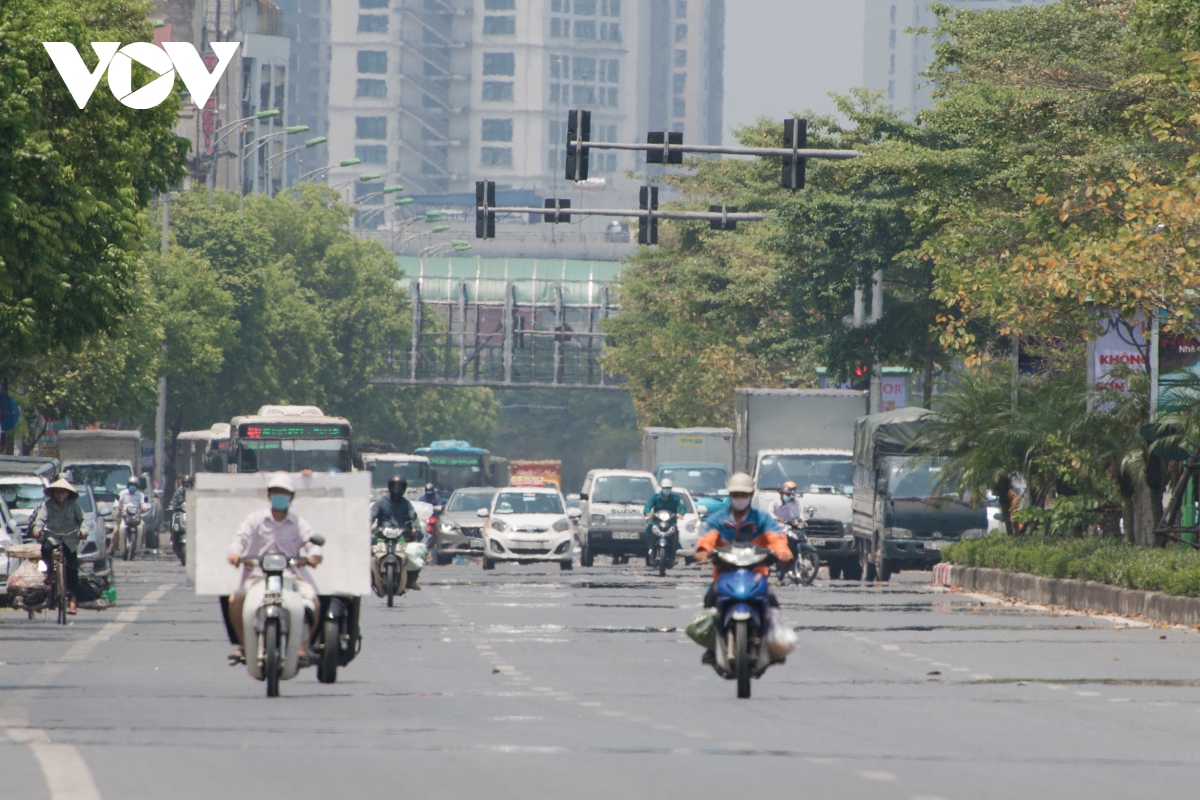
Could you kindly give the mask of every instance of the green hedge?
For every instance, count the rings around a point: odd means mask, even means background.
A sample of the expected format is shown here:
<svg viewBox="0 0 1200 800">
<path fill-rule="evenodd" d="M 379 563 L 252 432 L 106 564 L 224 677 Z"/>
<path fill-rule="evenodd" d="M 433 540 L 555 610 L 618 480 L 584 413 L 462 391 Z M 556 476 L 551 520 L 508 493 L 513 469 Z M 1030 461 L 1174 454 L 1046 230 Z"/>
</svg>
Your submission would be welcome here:
<svg viewBox="0 0 1200 800">
<path fill-rule="evenodd" d="M 1175 548 L 1159 549 L 1130 545 L 1110 539 L 1098 538 L 1011 537 L 995 533 L 986 538 L 965 541 L 942 550 L 942 560 L 959 565 L 993 568 L 1048 577 L 1089 580 L 1125 588 L 1161 592 L 1173 595 L 1200 596 L 1200 552 Z"/>
</svg>

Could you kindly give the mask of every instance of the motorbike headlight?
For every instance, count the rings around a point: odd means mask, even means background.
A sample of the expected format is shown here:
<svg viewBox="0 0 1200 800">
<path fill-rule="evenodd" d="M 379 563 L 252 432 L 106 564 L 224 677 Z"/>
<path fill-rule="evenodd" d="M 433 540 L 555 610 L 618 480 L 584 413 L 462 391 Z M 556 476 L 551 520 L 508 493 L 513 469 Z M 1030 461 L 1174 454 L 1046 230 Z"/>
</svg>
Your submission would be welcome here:
<svg viewBox="0 0 1200 800">
<path fill-rule="evenodd" d="M 590 524 L 595 525 L 604 525 L 606 521 L 605 515 L 601 514 L 590 514 Z"/>
<path fill-rule="evenodd" d="M 261 560 L 261 566 L 264 572 L 281 572 L 286 569 L 288 560 L 286 556 L 280 553 L 268 553 Z"/>
<path fill-rule="evenodd" d="M 497 518 L 493 518 L 490 523 L 491 528 L 499 532 L 505 532 L 508 528 L 508 524 L 501 519 Z"/>
<path fill-rule="evenodd" d="M 913 539 L 913 532 L 911 529 L 896 527 L 889 528 L 884 528 L 884 538 L 909 539 Z"/>
<path fill-rule="evenodd" d="M 552 527 L 554 531 L 562 533 L 570 529 L 570 521 L 566 518 L 561 518 L 554 523 Z"/>
</svg>

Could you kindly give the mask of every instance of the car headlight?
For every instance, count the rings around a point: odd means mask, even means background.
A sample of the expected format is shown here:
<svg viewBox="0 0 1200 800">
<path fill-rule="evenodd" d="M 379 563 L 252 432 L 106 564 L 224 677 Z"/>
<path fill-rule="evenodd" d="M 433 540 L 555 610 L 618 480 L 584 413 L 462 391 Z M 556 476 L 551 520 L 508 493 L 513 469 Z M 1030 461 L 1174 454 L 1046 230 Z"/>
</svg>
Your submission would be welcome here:
<svg viewBox="0 0 1200 800">
<path fill-rule="evenodd" d="M 892 527 L 890 528 L 885 528 L 883 531 L 885 538 L 908 539 L 913 539 L 913 532 L 911 529 L 896 527 Z"/>
<path fill-rule="evenodd" d="M 698 520 L 688 520 L 684 526 L 685 530 L 689 533 L 693 533 L 697 531 L 698 525 Z"/>
<path fill-rule="evenodd" d="M 562 518 L 553 523 L 552 529 L 557 532 L 563 532 L 569 530 L 570 526 L 570 521 L 566 518 Z"/>
<path fill-rule="evenodd" d="M 590 524 L 595 525 L 604 525 L 606 521 L 605 515 L 601 514 L 590 514 Z"/>
<path fill-rule="evenodd" d="M 456 528 L 453 524 L 442 522 L 444 523 L 440 523 L 440 532 L 444 534 L 451 534 L 456 532 Z"/>
<path fill-rule="evenodd" d="M 499 532 L 503 532 L 507 530 L 508 524 L 502 520 L 497 518 L 493 518 L 490 523 L 491 528 Z"/>
</svg>

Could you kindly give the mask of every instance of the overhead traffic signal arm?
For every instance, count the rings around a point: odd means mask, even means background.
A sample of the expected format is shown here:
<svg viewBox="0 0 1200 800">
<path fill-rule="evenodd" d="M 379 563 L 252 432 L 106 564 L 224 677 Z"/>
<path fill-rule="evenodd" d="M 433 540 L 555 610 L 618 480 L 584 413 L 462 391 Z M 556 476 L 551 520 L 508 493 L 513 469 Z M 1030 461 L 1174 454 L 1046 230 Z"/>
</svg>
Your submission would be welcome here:
<svg viewBox="0 0 1200 800">
<path fill-rule="evenodd" d="M 476 181 L 476 238 L 487 239 L 495 238 L 495 183 L 491 181 Z"/>
</svg>

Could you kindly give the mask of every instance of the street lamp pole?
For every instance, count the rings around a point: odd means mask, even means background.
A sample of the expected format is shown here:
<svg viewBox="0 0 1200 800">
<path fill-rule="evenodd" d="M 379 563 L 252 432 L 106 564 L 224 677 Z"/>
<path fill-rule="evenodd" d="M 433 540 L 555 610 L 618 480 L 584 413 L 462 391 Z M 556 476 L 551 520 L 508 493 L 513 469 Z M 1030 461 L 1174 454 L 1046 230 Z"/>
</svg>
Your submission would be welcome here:
<svg viewBox="0 0 1200 800">
<path fill-rule="evenodd" d="M 214 153 L 210 156 L 209 198 L 209 206 L 213 205 L 214 201 L 217 159 L 221 156 L 216 152 L 217 145 L 231 133 L 236 126 L 243 126 L 247 122 L 261 118 L 270 118 L 279 115 L 279 111 L 275 109 L 269 109 L 234 121 L 218 128 L 214 133 L 214 139 L 212 145 Z M 239 131 L 239 139 L 244 138 L 244 126 Z"/>
</svg>

